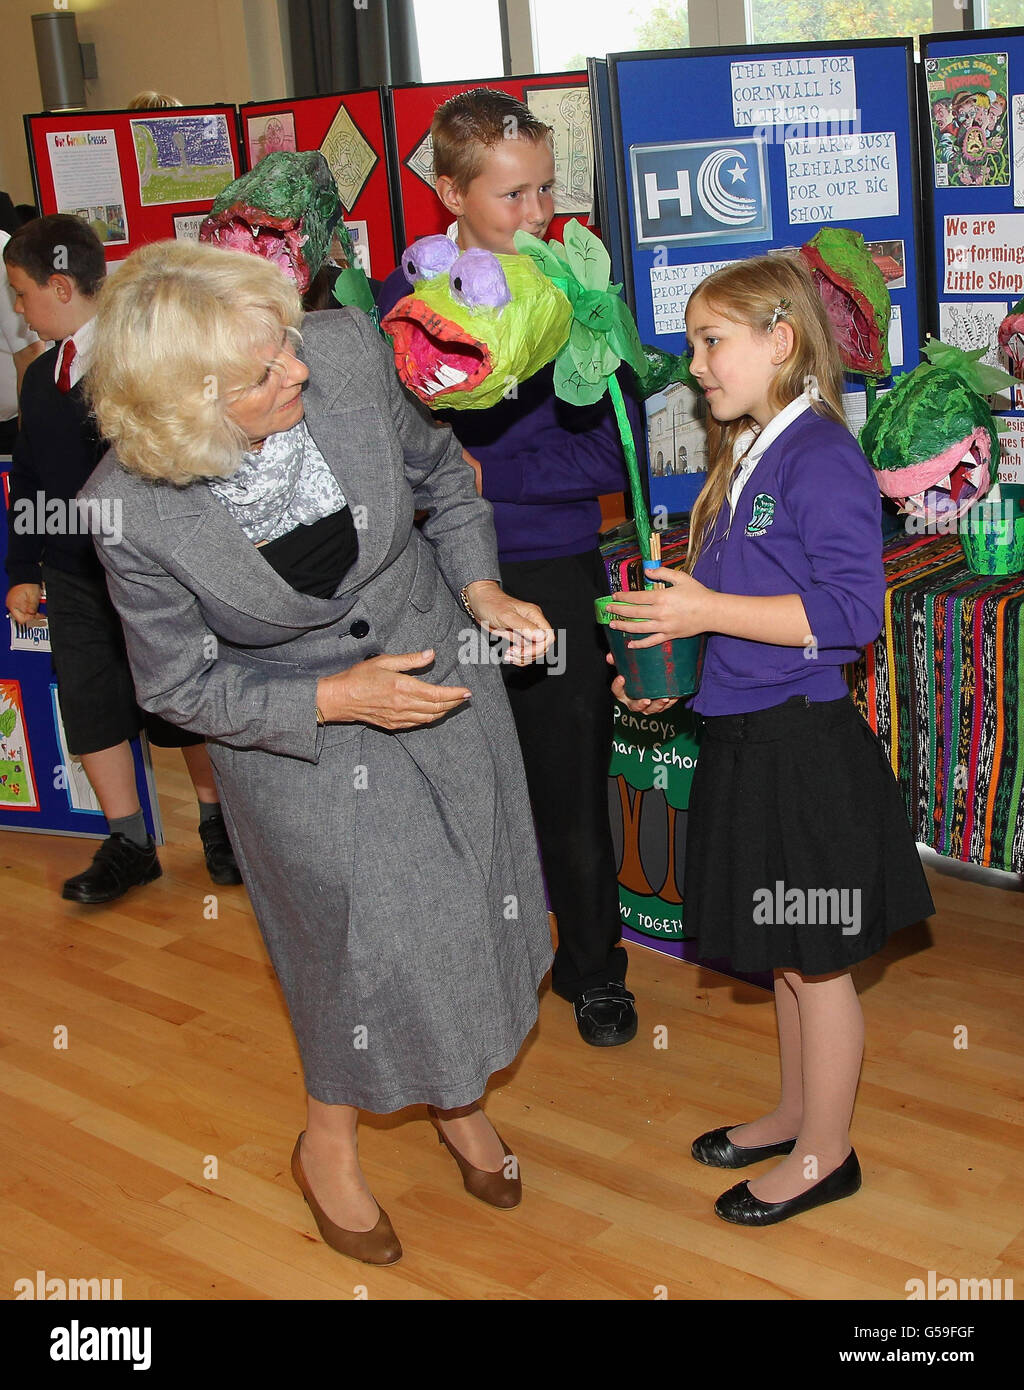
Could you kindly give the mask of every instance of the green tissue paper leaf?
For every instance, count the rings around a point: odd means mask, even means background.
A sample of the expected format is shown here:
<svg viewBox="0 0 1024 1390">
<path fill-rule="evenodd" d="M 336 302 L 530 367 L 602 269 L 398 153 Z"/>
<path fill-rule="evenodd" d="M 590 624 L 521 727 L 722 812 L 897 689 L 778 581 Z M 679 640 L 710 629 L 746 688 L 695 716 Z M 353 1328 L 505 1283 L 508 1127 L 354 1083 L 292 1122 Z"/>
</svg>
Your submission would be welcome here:
<svg viewBox="0 0 1024 1390">
<path fill-rule="evenodd" d="M 610 279 L 610 255 L 599 239 L 573 218 L 566 225 L 563 231 L 563 243 L 568 262 L 581 285 L 587 290 L 607 291 Z"/>
<path fill-rule="evenodd" d="M 607 377 L 602 377 L 597 381 L 588 381 L 576 366 L 568 352 L 562 352 L 556 360 L 553 377 L 554 388 L 558 397 L 574 405 L 595 405 L 604 395 L 607 388 Z"/>
</svg>

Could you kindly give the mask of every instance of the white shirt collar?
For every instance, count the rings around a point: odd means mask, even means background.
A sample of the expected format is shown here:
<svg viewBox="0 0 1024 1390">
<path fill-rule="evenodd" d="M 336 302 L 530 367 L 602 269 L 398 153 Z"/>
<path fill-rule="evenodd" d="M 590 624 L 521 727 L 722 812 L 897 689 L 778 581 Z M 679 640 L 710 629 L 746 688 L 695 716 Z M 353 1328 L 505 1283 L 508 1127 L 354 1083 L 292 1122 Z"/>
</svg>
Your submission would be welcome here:
<svg viewBox="0 0 1024 1390">
<path fill-rule="evenodd" d="M 86 323 L 80 326 L 76 333 L 62 340 L 55 366 L 54 381 L 59 381 L 61 367 L 67 343 L 74 341 L 76 352 L 70 368 L 70 383 L 72 388 L 87 371 L 95 334 L 95 320 L 91 317 Z"/>
<path fill-rule="evenodd" d="M 738 437 L 734 445 L 734 461 L 742 459 L 737 472 L 730 485 L 729 494 L 730 508 L 734 510 L 744 487 L 759 460 L 773 442 L 806 410 L 810 408 L 812 398 L 806 389 L 801 395 L 793 400 L 771 419 L 765 427 L 758 432 L 751 428 Z"/>
</svg>

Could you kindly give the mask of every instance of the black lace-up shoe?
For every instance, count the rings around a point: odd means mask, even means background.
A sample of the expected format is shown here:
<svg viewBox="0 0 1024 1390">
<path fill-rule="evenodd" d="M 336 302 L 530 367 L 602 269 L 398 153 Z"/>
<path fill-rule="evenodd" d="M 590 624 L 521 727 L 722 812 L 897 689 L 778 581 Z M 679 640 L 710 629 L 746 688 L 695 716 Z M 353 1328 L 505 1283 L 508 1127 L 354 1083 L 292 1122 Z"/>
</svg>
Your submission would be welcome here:
<svg viewBox="0 0 1024 1390">
<path fill-rule="evenodd" d="M 85 904 L 101 904 L 117 899 L 132 887 L 148 883 L 160 877 L 162 872 L 156 853 L 155 840 L 149 835 L 146 846 L 140 847 L 120 833 L 112 833 L 100 846 L 89 869 L 65 881 L 62 891 L 62 898 Z"/>
<path fill-rule="evenodd" d="M 199 826 L 199 832 L 203 845 L 206 864 L 211 880 L 218 885 L 235 885 L 243 883 L 242 877 L 238 869 L 224 819 L 222 814 L 217 814 Z"/>
<path fill-rule="evenodd" d="M 584 1041 L 593 1046 L 614 1046 L 629 1042 L 637 1034 L 638 1022 L 634 996 L 621 982 L 611 982 L 586 990 L 573 1000 L 574 1012 L 579 1032 Z"/>
</svg>

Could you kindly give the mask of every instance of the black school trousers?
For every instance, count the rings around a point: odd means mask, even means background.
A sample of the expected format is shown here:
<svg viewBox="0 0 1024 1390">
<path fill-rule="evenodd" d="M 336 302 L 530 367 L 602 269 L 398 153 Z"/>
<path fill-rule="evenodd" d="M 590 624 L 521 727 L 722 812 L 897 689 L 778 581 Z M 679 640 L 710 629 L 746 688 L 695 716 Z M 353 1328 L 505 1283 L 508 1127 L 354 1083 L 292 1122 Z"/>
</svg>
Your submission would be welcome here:
<svg viewBox="0 0 1024 1390">
<path fill-rule="evenodd" d="M 612 748 L 612 669 L 606 662 L 607 647 L 594 615 L 594 598 L 607 592 L 603 562 L 598 550 L 556 559 L 501 563 L 502 586 L 511 596 L 537 604 L 558 635 L 556 655 L 527 668 L 502 666 L 520 742 L 551 906 L 557 918 L 558 942 L 552 973 L 553 991 L 570 1000 L 594 985 L 626 980 L 627 954 L 622 946 L 616 864 L 608 813 L 608 771 Z"/>
</svg>

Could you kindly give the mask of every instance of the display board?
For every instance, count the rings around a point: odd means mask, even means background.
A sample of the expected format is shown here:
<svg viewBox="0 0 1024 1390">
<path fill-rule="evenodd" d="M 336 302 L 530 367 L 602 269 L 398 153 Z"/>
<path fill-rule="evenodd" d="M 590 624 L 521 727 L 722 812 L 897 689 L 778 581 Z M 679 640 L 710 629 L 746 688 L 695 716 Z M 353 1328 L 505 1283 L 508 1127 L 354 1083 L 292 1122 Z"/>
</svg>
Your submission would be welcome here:
<svg viewBox="0 0 1024 1390">
<path fill-rule="evenodd" d="M 923 188 L 927 235 L 929 329 L 943 340 L 967 350 L 987 346 L 985 362 L 1015 370 L 997 344 L 998 327 L 1009 310 L 1024 297 L 1024 28 L 922 36 L 920 84 Z M 1000 480 L 1024 484 L 1024 384 L 994 399 L 996 411 L 1007 417 L 1008 429 L 1001 433 Z"/>
<path fill-rule="evenodd" d="M 24 118 L 36 203 L 42 215 L 63 212 L 84 217 L 102 241 L 108 263 L 121 260 L 141 245 L 168 238 L 196 238 L 200 224 L 220 190 L 238 176 L 241 169 L 237 112 L 233 106 L 213 105 L 155 110 L 28 114 Z"/>
<path fill-rule="evenodd" d="M 589 226 L 593 205 L 594 163 L 588 80 L 585 72 L 496 77 L 474 81 L 442 84 L 411 84 L 390 89 L 394 165 L 398 169 L 399 201 L 395 208 L 402 248 L 420 237 L 444 232 L 453 220 L 434 192 L 430 127 L 434 112 L 442 103 L 458 93 L 484 87 L 505 92 L 526 103 L 536 116 L 554 128 L 556 175 L 556 211 L 547 236 L 561 241 L 563 224 L 573 216 Z"/>
<path fill-rule="evenodd" d="M 303 99 L 244 104 L 238 111 L 246 168 L 251 169 L 265 154 L 284 150 L 319 150 L 324 154 L 339 189 L 344 215 L 366 274 L 383 280 L 397 264 L 403 245 L 397 241 L 392 209 L 398 205 L 397 190 L 391 185 L 385 122 L 390 117 L 385 90 L 377 87 Z"/>
<path fill-rule="evenodd" d="M 606 59 L 590 58 L 588 62 L 588 72 L 594 152 L 595 220 L 601 229 L 602 239 L 610 254 L 613 283 L 622 283 L 624 279 L 623 255 L 621 236 L 622 223 L 615 169 L 615 151 L 608 69 Z"/>
<path fill-rule="evenodd" d="M 912 41 L 908 39 L 879 40 L 620 54 L 608 58 L 626 289 L 643 341 L 679 353 L 685 347 L 684 309 L 690 293 L 715 267 L 775 248 L 800 246 L 825 225 L 846 225 L 862 233 L 888 282 L 893 305 L 890 352 L 895 374 L 916 366 L 923 333 L 919 175 Z M 651 505 L 667 513 L 689 510 L 702 485 L 706 464 L 706 439 L 699 415 L 703 404 L 688 387 L 677 383 L 647 402 Z M 848 402 L 851 425 L 864 421 L 863 384 L 850 377 Z"/>
<path fill-rule="evenodd" d="M 0 642 L 0 829 L 105 838 L 109 829 L 80 763 L 70 757 L 61 720 L 47 627 L 24 628 L 7 614 L 4 637 Z M 131 741 L 140 801 L 148 830 L 161 845 L 164 841 L 146 737 Z M 6 559 L 10 458 L 0 457 L 3 509 L 0 515 L 0 568 Z"/>
</svg>

